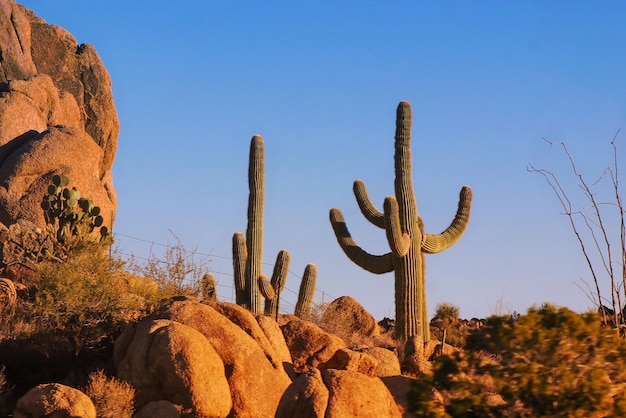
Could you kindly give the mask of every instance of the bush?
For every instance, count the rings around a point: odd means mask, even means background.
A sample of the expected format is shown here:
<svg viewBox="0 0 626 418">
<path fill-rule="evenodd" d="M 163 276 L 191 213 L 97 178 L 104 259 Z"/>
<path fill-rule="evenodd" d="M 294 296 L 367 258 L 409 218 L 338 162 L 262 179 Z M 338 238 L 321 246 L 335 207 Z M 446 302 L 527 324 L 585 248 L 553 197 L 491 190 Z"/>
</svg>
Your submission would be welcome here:
<svg viewBox="0 0 626 418">
<path fill-rule="evenodd" d="M 89 246 L 69 252 L 64 263 L 51 260 L 43 261 L 36 266 L 38 280 L 33 290 L 33 297 L 29 307 L 35 319 L 38 330 L 44 332 L 51 329 L 71 342 L 77 354 L 82 349 L 96 347 L 102 343 L 111 344 L 126 324 L 148 312 L 151 304 L 139 295 L 131 296 L 129 285 L 119 273 L 123 267 L 123 262 L 119 259 L 99 251 L 100 246 L 94 243 L 95 249 Z"/>
<path fill-rule="evenodd" d="M 488 318 L 484 327 L 477 333 L 468 337 L 465 353 L 452 360 L 444 355 L 435 362 L 433 375 L 420 377 L 409 394 L 412 411 L 430 411 L 434 408 L 432 399 L 424 395 L 425 386 L 441 391 L 444 412 L 440 416 L 501 416 L 532 417 L 541 416 L 586 417 L 601 414 L 605 416 L 626 416 L 624 392 L 613 390 L 626 384 L 626 343 L 614 330 L 601 325 L 601 320 L 596 313 L 578 314 L 568 309 L 546 304 L 538 308 L 531 308 L 525 316 L 495 316 Z M 484 400 L 484 394 L 493 391 L 501 394 L 501 401 L 490 404 Z M 456 408 L 460 405 L 472 411 L 472 415 L 464 415 Z"/>
<path fill-rule="evenodd" d="M 199 256 L 196 250 L 187 250 L 175 235 L 176 244 L 168 245 L 163 255 L 159 257 L 153 254 L 143 263 L 139 263 L 135 259 L 131 259 L 128 264 L 128 270 L 137 275 L 152 279 L 157 283 L 161 300 L 164 301 L 176 296 L 200 296 L 202 292 L 202 280 L 208 270 L 208 262 Z"/>
<path fill-rule="evenodd" d="M 443 341 L 443 334 L 445 329 L 446 335 L 445 343 L 458 347 L 462 346 L 465 342 L 466 334 L 467 334 L 466 330 L 462 325 L 459 316 L 459 308 L 449 303 L 442 303 L 437 305 L 434 317 L 431 321 L 431 328 L 433 336 L 440 341 Z"/>
<path fill-rule="evenodd" d="M 134 411 L 134 402 L 135 390 L 129 383 L 118 380 L 114 378 L 108 378 L 102 370 L 90 374 L 88 386 L 85 391 L 86 395 L 92 400 L 96 408 L 98 418 L 132 418 Z"/>
</svg>

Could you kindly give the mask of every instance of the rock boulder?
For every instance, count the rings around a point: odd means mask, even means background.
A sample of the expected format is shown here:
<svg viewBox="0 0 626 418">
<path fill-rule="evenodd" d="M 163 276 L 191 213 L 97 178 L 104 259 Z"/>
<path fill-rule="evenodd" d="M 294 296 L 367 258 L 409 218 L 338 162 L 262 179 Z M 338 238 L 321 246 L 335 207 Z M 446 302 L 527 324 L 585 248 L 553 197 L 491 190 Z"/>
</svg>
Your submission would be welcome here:
<svg viewBox="0 0 626 418">
<path fill-rule="evenodd" d="M 96 410 L 94 404 L 85 394 L 78 390 L 58 383 L 46 384 L 39 385 L 32 389 L 19 399 L 13 414 L 13 418 L 75 417 L 73 418 L 96 418 Z"/>
<path fill-rule="evenodd" d="M 15 4 L 13 0 L 0 0 L 0 43 L 2 50 L 0 57 L 0 223 L 7 227 L 23 218 L 39 226 L 46 225 L 40 205 L 54 174 L 69 176 L 70 186 L 78 188 L 84 196 L 90 198 L 101 208 L 105 224 L 110 227 L 114 221 L 117 201 L 112 182 L 111 167 L 116 153 L 119 124 L 114 104 L 109 75 L 92 45 L 78 44 L 69 32 L 57 26 L 50 25 L 27 9 Z"/>
</svg>

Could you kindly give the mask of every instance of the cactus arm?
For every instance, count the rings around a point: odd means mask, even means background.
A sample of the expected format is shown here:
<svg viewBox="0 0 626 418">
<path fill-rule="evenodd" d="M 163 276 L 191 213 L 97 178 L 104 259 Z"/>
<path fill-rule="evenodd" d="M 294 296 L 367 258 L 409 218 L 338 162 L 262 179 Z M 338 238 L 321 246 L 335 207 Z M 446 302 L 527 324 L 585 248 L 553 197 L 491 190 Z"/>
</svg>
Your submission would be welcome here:
<svg viewBox="0 0 626 418">
<path fill-rule="evenodd" d="M 270 281 L 266 275 L 262 275 L 258 278 L 258 282 L 259 290 L 263 296 L 267 299 L 273 299 L 276 295 L 276 293 L 270 282 Z"/>
<path fill-rule="evenodd" d="M 400 258 L 406 256 L 409 250 L 411 242 L 411 237 L 406 233 L 402 232 L 400 224 L 398 202 L 394 197 L 388 196 L 385 200 L 384 204 L 385 228 L 388 242 L 393 253 L 395 255 Z"/>
<path fill-rule="evenodd" d="M 263 288 L 260 289 L 263 295 L 266 299 L 265 304 L 265 309 L 264 313 L 267 315 L 276 316 L 279 312 L 280 293 L 281 293 L 285 286 L 290 262 L 290 253 L 284 249 L 278 253 L 274 267 L 271 280 L 269 283 L 273 293 L 269 294 L 263 293 Z"/>
<path fill-rule="evenodd" d="M 372 255 L 361 249 L 351 236 L 348 230 L 343 216 L 341 212 L 337 207 L 330 210 L 330 221 L 339 245 L 347 256 L 351 260 L 360 267 L 374 274 L 381 274 L 390 272 L 394 270 L 391 252 L 383 255 Z"/>
<path fill-rule="evenodd" d="M 311 307 L 316 286 L 317 272 L 317 268 L 315 264 L 311 263 L 306 266 L 299 290 L 298 299 L 295 307 L 294 314 L 301 319 L 309 320 Z"/>
<path fill-rule="evenodd" d="M 464 232 L 469 222 L 472 198 L 473 196 L 471 187 L 465 185 L 460 192 L 458 207 L 455 217 L 450 225 L 446 230 L 439 234 L 423 234 L 422 249 L 425 253 L 432 254 L 440 252 L 448 248 L 457 242 Z"/>
<path fill-rule="evenodd" d="M 356 180 L 353 185 L 353 191 L 358 205 L 362 213 L 366 219 L 379 228 L 385 228 L 384 214 L 381 212 L 374 206 L 369 198 L 365 183 L 361 180 Z"/>
<path fill-rule="evenodd" d="M 237 231 L 233 236 L 232 244 L 233 242 L 233 263 L 234 277 L 236 296 L 236 303 L 248 309 L 249 309 L 249 296 L 247 289 L 245 275 L 245 268 L 247 261 L 247 254 L 246 239 L 243 233 Z"/>
</svg>

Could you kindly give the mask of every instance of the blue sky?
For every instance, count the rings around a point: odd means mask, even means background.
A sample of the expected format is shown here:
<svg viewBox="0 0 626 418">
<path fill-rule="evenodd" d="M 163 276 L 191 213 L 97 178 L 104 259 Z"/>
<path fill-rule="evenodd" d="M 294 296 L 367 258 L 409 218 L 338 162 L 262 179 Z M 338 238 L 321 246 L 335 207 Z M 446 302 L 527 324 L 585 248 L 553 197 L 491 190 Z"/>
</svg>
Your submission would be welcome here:
<svg viewBox="0 0 626 418">
<path fill-rule="evenodd" d="M 413 105 L 413 174 L 418 207 L 430 234 L 446 229 L 455 212 L 460 187 L 467 183 L 474 188 L 474 202 L 470 224 L 463 238 L 450 250 L 427 257 L 427 295 L 431 312 L 438 303 L 447 302 L 460 306 L 462 317 L 485 316 L 500 310 L 525 312 L 530 305 L 549 301 L 581 311 L 592 305 L 576 283 L 591 278 L 556 198 L 540 176 L 526 171 L 527 164 L 553 169 L 570 189 L 573 200 L 579 197 L 563 154 L 541 140 L 566 141 L 583 174 L 596 179 L 612 159 L 610 142 L 619 128 L 626 128 L 626 2 L 532 1 L 519 2 L 479 1 L 180 1 L 176 2 L 130 1 L 31 0 L 20 2 L 48 22 L 66 28 L 81 43 L 93 43 L 110 73 L 121 127 L 113 175 L 119 202 L 115 230 L 121 250 L 145 257 L 151 246 L 128 236 L 158 243 L 172 242 L 172 230 L 186 247 L 208 255 L 224 298 L 231 297 L 231 239 L 234 232 L 246 230 L 248 151 L 251 136 L 258 133 L 265 138 L 266 171 L 264 254 L 268 274 L 280 248 L 291 252 L 291 272 L 286 287 L 296 292 L 306 263 L 318 264 L 318 287 L 327 298 L 350 294 L 378 318 L 394 316 L 393 274 L 375 276 L 350 263 L 337 244 L 328 220 L 329 208 L 340 207 L 354 238 L 370 253 L 388 252 L 384 233 L 362 218 L 351 191 L 354 179 L 364 179 L 373 201 L 382 206 L 383 197 L 393 193 L 393 140 L 396 105 L 406 99 Z M 617 139 L 620 157 L 626 149 L 626 131 Z"/>
</svg>

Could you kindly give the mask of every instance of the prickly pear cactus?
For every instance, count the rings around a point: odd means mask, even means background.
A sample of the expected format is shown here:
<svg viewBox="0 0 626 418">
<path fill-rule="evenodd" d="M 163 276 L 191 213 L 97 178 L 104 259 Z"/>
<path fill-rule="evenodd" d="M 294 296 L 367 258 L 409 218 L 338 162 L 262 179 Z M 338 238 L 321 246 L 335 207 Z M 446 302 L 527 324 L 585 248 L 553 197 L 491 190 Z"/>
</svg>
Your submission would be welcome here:
<svg viewBox="0 0 626 418">
<path fill-rule="evenodd" d="M 360 248 L 349 232 L 342 214 L 338 207 L 330 210 L 330 221 L 339 244 L 347 256 L 356 264 L 375 275 L 394 271 L 395 279 L 396 335 L 402 340 L 414 335 L 422 335 L 425 342 L 429 341 L 430 333 L 425 291 L 425 268 L 424 255 L 443 251 L 456 243 L 463 233 L 469 221 L 472 196 L 472 189 L 465 185 L 461 190 L 456 216 L 448 228 L 440 234 L 432 235 L 425 232 L 423 220 L 419 217 L 413 188 L 410 146 L 412 117 L 411 108 L 409 102 L 401 102 L 397 109 L 395 144 L 395 196 L 385 197 L 382 213 L 371 203 L 364 183 L 360 180 L 355 181 L 353 189 L 358 204 L 365 218 L 378 227 L 384 229 L 391 251 L 383 255 L 372 255 Z"/>
<path fill-rule="evenodd" d="M 90 199 L 81 196 L 80 192 L 75 187 L 69 188 L 69 178 L 62 175 L 55 175 L 52 180 L 52 184 L 48 185 L 48 194 L 44 196 L 41 204 L 47 224 L 47 228 L 55 242 L 55 254 L 48 254 L 48 256 L 55 258 L 66 256 L 68 251 L 87 242 L 99 242 L 104 243 L 110 239 L 107 227 L 103 226 L 104 220 L 100 212 L 100 208 Z"/>
</svg>

